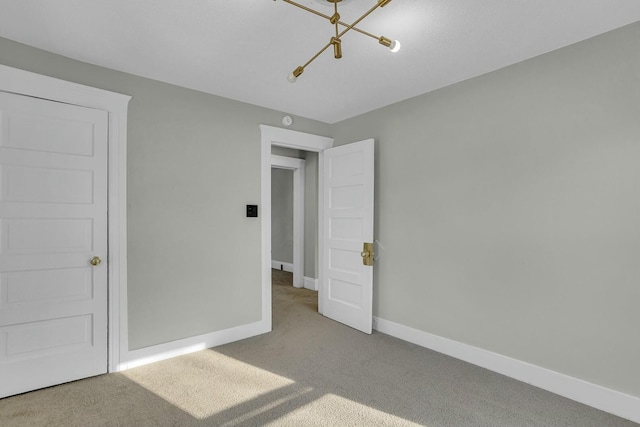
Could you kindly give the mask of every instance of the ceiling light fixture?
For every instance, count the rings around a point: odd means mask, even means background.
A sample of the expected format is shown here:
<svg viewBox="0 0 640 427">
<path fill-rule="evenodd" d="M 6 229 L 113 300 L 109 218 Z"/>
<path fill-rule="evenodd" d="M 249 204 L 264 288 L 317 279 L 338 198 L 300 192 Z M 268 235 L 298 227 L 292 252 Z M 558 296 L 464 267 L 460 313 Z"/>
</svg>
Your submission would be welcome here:
<svg viewBox="0 0 640 427">
<path fill-rule="evenodd" d="M 297 79 L 304 71 L 306 67 L 331 46 L 333 46 L 334 52 L 334 58 L 338 59 L 342 58 L 342 37 L 351 30 L 353 30 L 369 37 L 376 39 L 382 45 L 388 48 L 394 53 L 401 49 L 400 42 L 383 36 L 376 36 L 368 32 L 356 27 L 356 26 L 377 8 L 386 6 L 392 0 L 376 0 L 376 4 L 351 24 L 347 24 L 341 21 L 338 11 L 338 4 L 343 0 L 324 0 L 334 5 L 334 14 L 330 16 L 290 0 L 283 0 L 283 1 L 328 20 L 331 24 L 335 26 L 335 36 L 331 37 L 330 41 L 303 65 L 299 66 L 290 73 L 288 77 L 289 82 L 294 83 Z M 339 30 L 341 26 L 346 28 L 340 32 Z"/>
</svg>

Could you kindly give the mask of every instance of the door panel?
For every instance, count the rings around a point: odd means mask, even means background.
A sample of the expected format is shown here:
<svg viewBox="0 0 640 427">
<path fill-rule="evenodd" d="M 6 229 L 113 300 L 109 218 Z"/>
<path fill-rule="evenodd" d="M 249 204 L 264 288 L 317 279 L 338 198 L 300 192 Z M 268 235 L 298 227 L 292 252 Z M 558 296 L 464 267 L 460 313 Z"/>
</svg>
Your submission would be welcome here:
<svg viewBox="0 0 640 427">
<path fill-rule="evenodd" d="M 366 333 L 372 333 L 372 296 L 373 280 L 372 267 L 363 265 L 361 254 L 364 242 L 373 242 L 374 140 L 368 140 L 324 150 L 324 244 L 323 287 L 321 295 L 324 315 Z"/>
<path fill-rule="evenodd" d="M 1 179 L 4 184 L 1 189 L 1 200 L 8 202 L 64 203 L 87 204 L 92 203 L 93 189 L 93 172 L 83 170 L 62 170 L 38 167 L 10 166 L 3 166 Z"/>
<path fill-rule="evenodd" d="M 0 379 L 1 397 L 107 372 L 107 136 L 108 114 L 103 111 L 0 92 Z M 106 262 L 94 267 L 88 261 L 96 255 Z"/>
<path fill-rule="evenodd" d="M 50 353 L 63 352 L 71 348 L 78 350 L 91 346 L 91 326 L 92 316 L 87 315 L 64 318 L 36 322 L 32 322 L 5 327 L 6 339 L 2 344 L 7 347 L 0 346 L 0 351 L 6 354 L 7 361 L 13 358 L 20 360 L 27 358 L 40 358 Z"/>
<path fill-rule="evenodd" d="M 0 308 L 17 308 L 22 305 L 29 304 L 40 304 L 46 301 L 57 302 L 83 300 L 91 298 L 92 292 L 92 271 L 88 266 L 83 268 L 30 271 L 17 271 L 6 273 L 0 273 L 0 283 L 4 283 L 0 295 Z"/>
</svg>

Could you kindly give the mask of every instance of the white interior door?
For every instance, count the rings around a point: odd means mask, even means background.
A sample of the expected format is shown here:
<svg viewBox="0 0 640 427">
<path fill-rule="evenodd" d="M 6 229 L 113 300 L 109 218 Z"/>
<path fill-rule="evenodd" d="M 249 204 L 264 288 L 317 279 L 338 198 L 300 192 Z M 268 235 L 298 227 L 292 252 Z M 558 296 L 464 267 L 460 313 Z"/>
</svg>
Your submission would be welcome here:
<svg viewBox="0 0 640 427">
<path fill-rule="evenodd" d="M 107 372 L 107 150 L 108 114 L 103 111 L 0 92 L 0 397 L 6 396 Z M 105 261 L 93 267 L 90 261 L 95 256 Z"/>
<path fill-rule="evenodd" d="M 369 334 L 372 332 L 372 309 L 373 267 L 363 263 L 363 243 L 373 243 L 374 161 L 374 139 L 363 141 L 324 150 L 324 165 L 323 206 L 324 214 L 323 239 L 324 243 L 323 270 L 323 281 L 321 295 L 323 306 L 323 315 Z"/>
</svg>

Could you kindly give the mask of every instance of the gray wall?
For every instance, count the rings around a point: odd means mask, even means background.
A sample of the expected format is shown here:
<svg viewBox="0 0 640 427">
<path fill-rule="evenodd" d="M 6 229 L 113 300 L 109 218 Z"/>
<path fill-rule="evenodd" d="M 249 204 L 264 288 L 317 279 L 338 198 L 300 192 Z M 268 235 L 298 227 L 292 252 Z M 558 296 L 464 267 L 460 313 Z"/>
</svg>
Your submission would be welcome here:
<svg viewBox="0 0 640 427">
<path fill-rule="evenodd" d="M 289 263 L 293 263 L 293 215 L 294 211 L 293 200 L 293 175 L 295 173 L 291 170 L 272 168 L 271 171 L 271 210 L 272 260 Z"/>
<path fill-rule="evenodd" d="M 0 38 L 0 64 L 134 96 L 129 106 L 128 135 L 128 276 L 129 347 L 135 349 L 258 321 L 261 317 L 261 237 L 260 218 L 245 218 L 245 205 L 260 203 L 260 139 L 259 124 L 280 125 L 282 113 L 86 64 Z M 297 117 L 292 129 L 323 135 L 330 134 L 329 125 Z"/>
<path fill-rule="evenodd" d="M 601 36 L 335 125 L 333 129 L 337 145 L 374 136 L 376 140 L 376 236 L 386 248 L 375 270 L 374 314 L 388 320 L 525 361 L 636 396 L 640 396 L 640 341 L 638 337 L 640 284 L 640 23 Z"/>
</svg>

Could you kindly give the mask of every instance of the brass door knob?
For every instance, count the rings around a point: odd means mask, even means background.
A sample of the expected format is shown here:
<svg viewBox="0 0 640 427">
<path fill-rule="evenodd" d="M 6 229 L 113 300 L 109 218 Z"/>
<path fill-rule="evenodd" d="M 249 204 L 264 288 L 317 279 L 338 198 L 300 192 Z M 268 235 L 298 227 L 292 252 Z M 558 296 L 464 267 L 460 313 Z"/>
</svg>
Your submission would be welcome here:
<svg viewBox="0 0 640 427">
<path fill-rule="evenodd" d="M 100 265 L 102 261 L 100 257 L 96 256 L 94 256 L 94 257 L 90 259 L 90 263 L 92 266 L 96 266 Z"/>
</svg>

